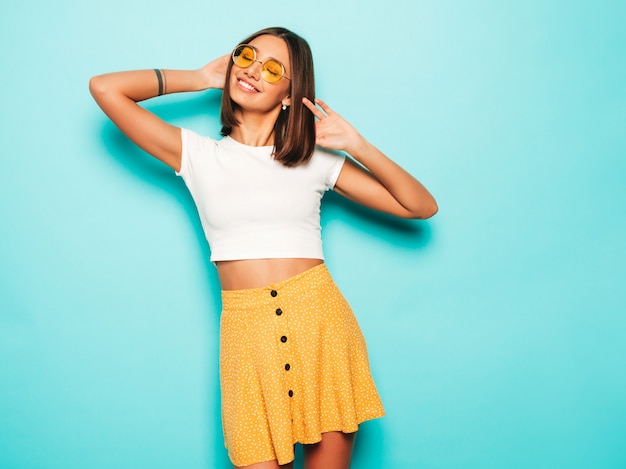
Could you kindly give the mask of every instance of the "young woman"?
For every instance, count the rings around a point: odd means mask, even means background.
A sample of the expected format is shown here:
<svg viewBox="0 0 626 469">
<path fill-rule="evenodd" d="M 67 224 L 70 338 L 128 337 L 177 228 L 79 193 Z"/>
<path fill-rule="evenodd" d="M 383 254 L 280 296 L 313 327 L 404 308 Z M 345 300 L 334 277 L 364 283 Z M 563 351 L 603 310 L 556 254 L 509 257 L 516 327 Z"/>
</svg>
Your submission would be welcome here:
<svg viewBox="0 0 626 469">
<path fill-rule="evenodd" d="M 320 202 L 324 192 L 330 188 L 351 200 L 377 210 L 405 218 L 428 218 L 437 212 L 437 204 L 425 187 L 371 144 L 321 100 L 315 99 L 312 53 L 305 40 L 285 28 L 268 28 L 252 34 L 230 53 L 195 71 L 149 70 L 112 73 L 91 78 L 90 92 L 107 116 L 137 145 L 175 170 L 184 179 L 197 206 L 221 284 L 223 309 L 220 330 L 220 380 L 223 398 L 222 417 L 226 446 L 235 467 L 263 468 L 292 467 L 295 443 L 303 443 L 306 468 L 349 468 L 354 436 L 361 422 L 385 415 L 370 373 L 365 342 L 351 309 L 333 282 L 323 262 L 320 231 Z M 223 89 L 221 117 L 223 139 L 215 140 L 170 125 L 136 103 L 162 94 L 210 89 Z"/>
</svg>

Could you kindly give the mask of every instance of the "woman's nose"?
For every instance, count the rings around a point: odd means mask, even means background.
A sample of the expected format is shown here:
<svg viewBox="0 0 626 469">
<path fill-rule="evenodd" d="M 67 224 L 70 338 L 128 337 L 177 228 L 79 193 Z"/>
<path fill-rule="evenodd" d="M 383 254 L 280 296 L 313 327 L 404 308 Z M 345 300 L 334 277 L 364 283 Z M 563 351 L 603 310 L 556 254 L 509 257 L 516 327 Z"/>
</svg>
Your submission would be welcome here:
<svg viewBox="0 0 626 469">
<path fill-rule="evenodd" d="M 255 62 L 245 69 L 244 73 L 248 76 L 257 80 L 260 78 L 260 73 L 262 65 L 260 61 L 255 61 Z"/>
</svg>

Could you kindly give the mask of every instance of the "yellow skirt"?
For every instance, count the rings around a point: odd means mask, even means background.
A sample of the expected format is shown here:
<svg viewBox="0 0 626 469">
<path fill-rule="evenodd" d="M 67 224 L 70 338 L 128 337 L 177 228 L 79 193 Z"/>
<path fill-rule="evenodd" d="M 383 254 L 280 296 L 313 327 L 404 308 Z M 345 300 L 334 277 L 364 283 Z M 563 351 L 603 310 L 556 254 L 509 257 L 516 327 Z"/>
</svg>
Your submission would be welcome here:
<svg viewBox="0 0 626 469">
<path fill-rule="evenodd" d="M 370 373 L 365 341 L 351 308 L 333 281 L 325 265 L 321 264 L 289 279 L 260 288 L 222 291 L 223 307 L 220 332 L 220 378 L 222 393 L 222 417 L 225 441 L 231 461 L 238 467 L 276 459 L 280 465 L 294 460 L 294 443 L 312 444 L 320 441 L 322 433 L 332 431 L 355 432 L 361 422 L 383 416 L 384 410 Z"/>
</svg>

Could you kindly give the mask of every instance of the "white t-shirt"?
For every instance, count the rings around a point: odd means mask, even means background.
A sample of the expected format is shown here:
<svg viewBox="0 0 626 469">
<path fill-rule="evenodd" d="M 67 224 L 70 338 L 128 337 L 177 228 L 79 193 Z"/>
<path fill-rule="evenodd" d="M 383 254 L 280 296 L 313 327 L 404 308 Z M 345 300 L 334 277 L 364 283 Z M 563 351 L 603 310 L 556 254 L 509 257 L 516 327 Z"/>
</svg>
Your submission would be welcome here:
<svg viewBox="0 0 626 469">
<path fill-rule="evenodd" d="M 211 261 L 270 258 L 308 258 L 323 259 L 320 219 L 321 198 L 326 190 L 333 189 L 345 160 L 344 156 L 316 148 L 309 162 L 290 168 L 273 159 L 273 146 L 256 147 L 244 145 L 229 137 L 218 140 L 203 136 L 187 129 L 181 129 L 182 143 L 182 155 L 181 168 L 176 174 L 182 177 L 196 204 L 203 228 L 211 249 Z"/>
</svg>

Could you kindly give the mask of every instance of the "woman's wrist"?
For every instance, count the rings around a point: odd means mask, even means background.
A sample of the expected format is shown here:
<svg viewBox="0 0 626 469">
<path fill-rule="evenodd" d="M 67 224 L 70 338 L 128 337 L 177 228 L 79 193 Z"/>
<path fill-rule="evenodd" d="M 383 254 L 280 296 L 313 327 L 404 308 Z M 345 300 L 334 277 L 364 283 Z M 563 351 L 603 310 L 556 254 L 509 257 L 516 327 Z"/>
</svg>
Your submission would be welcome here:
<svg viewBox="0 0 626 469">
<path fill-rule="evenodd" d="M 222 74 L 222 76 L 217 76 L 217 74 L 211 71 L 204 68 L 196 70 L 201 88 L 199 88 L 204 90 L 209 89 L 223 89 L 223 82 L 224 78 Z"/>
<path fill-rule="evenodd" d="M 200 91 L 211 88 L 210 79 L 200 70 L 183 70 L 161 69 L 154 69 L 155 79 L 158 91 L 158 95 L 170 94 L 175 93 Z"/>
<path fill-rule="evenodd" d="M 372 145 L 360 134 L 358 133 L 346 148 L 346 152 L 359 162 L 361 162 L 361 159 L 367 155 L 371 150 Z"/>
</svg>

